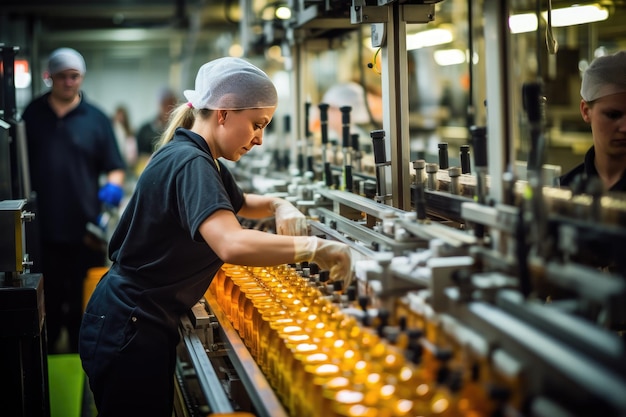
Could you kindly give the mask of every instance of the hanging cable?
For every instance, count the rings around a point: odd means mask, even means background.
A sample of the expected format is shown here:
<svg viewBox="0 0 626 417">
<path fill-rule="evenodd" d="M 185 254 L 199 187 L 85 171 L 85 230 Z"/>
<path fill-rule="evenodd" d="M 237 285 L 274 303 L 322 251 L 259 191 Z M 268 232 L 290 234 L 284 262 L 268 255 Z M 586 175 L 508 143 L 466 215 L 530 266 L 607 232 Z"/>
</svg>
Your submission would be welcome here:
<svg viewBox="0 0 626 417">
<path fill-rule="evenodd" d="M 372 59 L 372 62 L 371 62 L 367 64 L 368 68 L 372 69 L 379 75 L 381 75 L 381 71 L 378 69 L 377 62 L 378 56 L 382 48 L 379 47 L 376 51 Z"/>
<path fill-rule="evenodd" d="M 541 51 L 541 0 L 537 0 L 536 5 L 535 14 L 538 22 L 537 29 L 535 34 L 537 62 L 537 76 L 541 78 L 542 74 L 543 63 Z"/>
<path fill-rule="evenodd" d="M 548 0 L 547 20 L 546 33 L 546 43 L 549 54 L 554 55 L 557 53 L 558 47 L 558 43 L 554 37 L 552 29 L 552 0 Z"/>
</svg>

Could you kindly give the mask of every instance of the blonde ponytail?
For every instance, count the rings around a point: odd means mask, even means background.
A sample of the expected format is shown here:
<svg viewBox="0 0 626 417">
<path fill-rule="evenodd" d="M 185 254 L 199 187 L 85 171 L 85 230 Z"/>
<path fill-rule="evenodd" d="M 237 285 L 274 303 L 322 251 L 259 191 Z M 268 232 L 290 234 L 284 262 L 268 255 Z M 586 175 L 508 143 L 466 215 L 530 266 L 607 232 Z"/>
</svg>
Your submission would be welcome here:
<svg viewBox="0 0 626 417">
<path fill-rule="evenodd" d="M 166 129 L 165 129 L 155 147 L 155 151 L 166 144 L 174 138 L 175 131 L 179 126 L 190 130 L 195 120 L 195 110 L 188 105 L 188 103 L 183 103 L 173 110 L 171 111 Z"/>
</svg>

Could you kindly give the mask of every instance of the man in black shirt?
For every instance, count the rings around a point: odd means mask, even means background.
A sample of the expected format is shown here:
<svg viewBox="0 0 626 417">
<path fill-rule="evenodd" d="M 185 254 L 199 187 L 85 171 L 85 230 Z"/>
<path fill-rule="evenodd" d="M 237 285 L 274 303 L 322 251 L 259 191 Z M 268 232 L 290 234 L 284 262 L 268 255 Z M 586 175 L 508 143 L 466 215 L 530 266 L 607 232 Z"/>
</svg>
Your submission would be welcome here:
<svg viewBox="0 0 626 417">
<path fill-rule="evenodd" d="M 588 151 L 582 163 L 560 178 L 560 186 L 572 187 L 574 180 L 580 176 L 583 181 L 595 177 L 600 178 L 605 190 L 612 191 L 626 191 L 626 51 L 621 51 L 614 54 L 596 58 L 585 71 L 582 77 L 580 110 L 583 120 L 590 124 L 593 138 L 593 145 Z"/>
<path fill-rule="evenodd" d="M 36 220 L 41 238 L 42 259 L 36 261 L 43 271 L 48 343 L 50 353 L 58 353 L 56 346 L 63 328 L 67 329 L 70 352 L 78 352 L 78 337 L 83 305 L 83 282 L 89 268 L 106 266 L 105 252 L 93 248 L 86 230 L 87 223 L 98 224 L 98 217 L 104 205 L 117 207 L 122 199 L 125 173 L 125 165 L 118 147 L 109 117 L 87 99 L 81 88 L 86 70 L 85 61 L 80 53 L 71 48 L 60 48 L 52 52 L 48 60 L 47 77 L 51 82 L 51 90 L 31 101 L 22 114 L 27 136 L 30 173 L 33 189 L 36 193 L 38 210 Z M 105 178 L 106 185 L 100 186 L 101 177 Z"/>
</svg>

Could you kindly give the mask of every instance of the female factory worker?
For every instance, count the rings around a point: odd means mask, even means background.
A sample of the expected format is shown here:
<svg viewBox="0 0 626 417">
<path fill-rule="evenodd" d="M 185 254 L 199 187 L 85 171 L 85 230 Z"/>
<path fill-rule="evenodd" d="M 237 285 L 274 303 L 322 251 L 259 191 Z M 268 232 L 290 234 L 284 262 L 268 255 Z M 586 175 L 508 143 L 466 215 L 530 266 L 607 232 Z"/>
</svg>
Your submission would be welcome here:
<svg viewBox="0 0 626 417">
<path fill-rule="evenodd" d="M 585 155 L 584 162 L 560 178 L 560 185 L 570 187 L 574 184 L 574 179 L 580 176 L 584 179 L 600 178 L 605 190 L 626 192 L 626 50 L 612 54 L 596 58 L 585 71 L 582 76 L 580 109 L 583 120 L 591 125 L 593 145 Z"/>
<path fill-rule="evenodd" d="M 312 261 L 329 270 L 332 279 L 347 279 L 351 273 L 350 249 L 344 244 L 315 237 L 278 235 L 242 228 L 236 216 L 259 218 L 275 215 L 279 233 L 306 234 L 306 220 L 295 207 L 281 199 L 243 193 L 219 158 L 237 161 L 254 146 L 262 144 L 263 132 L 273 116 L 277 103 L 277 95 L 274 85 L 264 72 L 242 59 L 226 57 L 214 60 L 200 67 L 194 89 L 183 92 L 189 102 L 175 109 L 157 150 L 141 176 L 111 240 L 109 250 L 112 265 L 95 289 L 84 314 L 80 337 L 80 356 L 92 390 L 99 417 L 130 416 L 170 417 L 173 405 L 175 350 L 178 340 L 178 321 L 205 293 L 214 275 L 223 263 L 260 266 Z"/>
</svg>

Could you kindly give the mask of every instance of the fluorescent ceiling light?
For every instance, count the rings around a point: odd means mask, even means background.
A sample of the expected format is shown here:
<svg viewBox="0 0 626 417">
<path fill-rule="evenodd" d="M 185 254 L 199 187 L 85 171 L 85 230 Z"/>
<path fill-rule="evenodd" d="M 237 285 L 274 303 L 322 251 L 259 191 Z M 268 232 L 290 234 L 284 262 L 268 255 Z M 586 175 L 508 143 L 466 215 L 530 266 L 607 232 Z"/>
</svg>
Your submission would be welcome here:
<svg viewBox="0 0 626 417">
<path fill-rule="evenodd" d="M 434 52 L 434 58 L 437 64 L 441 66 L 445 66 L 461 64 L 466 62 L 467 58 L 466 53 L 459 49 L 449 49 L 445 50 L 438 50 Z"/>
<path fill-rule="evenodd" d="M 262 20 L 266 21 L 270 21 L 275 19 L 286 20 L 290 19 L 292 14 L 290 8 L 285 4 L 277 4 L 276 2 L 270 3 L 264 6 L 259 13 Z"/>
<path fill-rule="evenodd" d="M 511 15 L 509 18 L 509 26 L 511 33 L 515 34 L 536 31 L 538 26 L 538 22 L 537 15 L 533 13 L 526 13 L 524 14 Z"/>
<path fill-rule="evenodd" d="M 609 14 L 607 9 L 597 4 L 590 5 L 574 5 L 567 8 L 553 9 L 551 14 L 552 20 L 552 27 L 561 27 L 589 23 L 606 20 L 608 18 Z M 547 12 L 542 13 L 543 18 L 547 21 Z"/>
<path fill-rule="evenodd" d="M 278 19 L 285 20 L 290 19 L 291 17 L 291 9 L 287 6 L 280 6 L 276 8 L 275 15 Z"/>
<path fill-rule="evenodd" d="M 119 29 L 110 32 L 110 39 L 117 41 L 142 41 L 148 39 L 149 32 L 144 29 Z"/>
<path fill-rule="evenodd" d="M 449 43 L 453 41 L 453 36 L 450 30 L 438 28 L 438 29 L 427 30 L 410 35 L 407 35 L 406 40 L 406 46 L 407 50 L 411 50 L 444 44 Z"/>
</svg>

